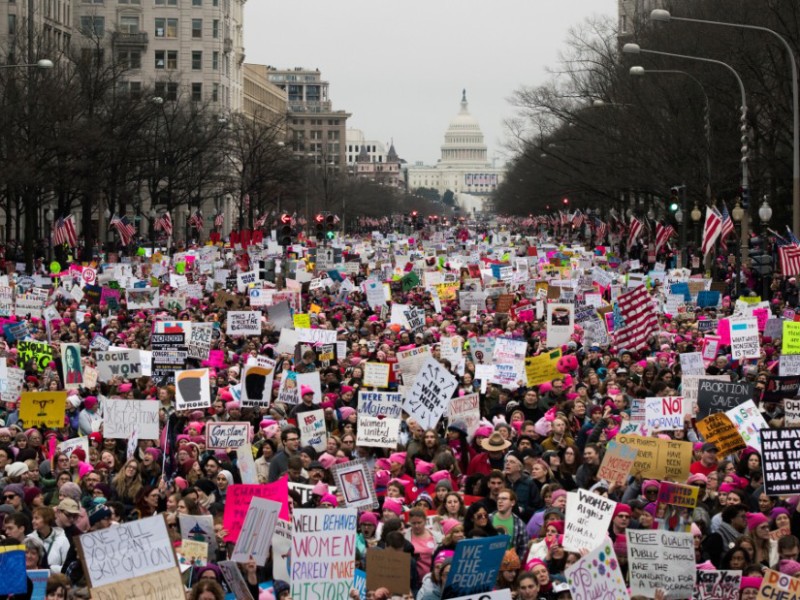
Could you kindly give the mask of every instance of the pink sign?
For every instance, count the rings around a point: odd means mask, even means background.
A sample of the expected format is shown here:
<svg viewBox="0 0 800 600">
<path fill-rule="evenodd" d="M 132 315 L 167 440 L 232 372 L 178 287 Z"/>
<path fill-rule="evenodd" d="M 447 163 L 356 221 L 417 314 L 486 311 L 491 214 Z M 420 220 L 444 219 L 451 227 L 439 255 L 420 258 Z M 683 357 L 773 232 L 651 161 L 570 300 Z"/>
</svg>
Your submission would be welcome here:
<svg viewBox="0 0 800 600">
<path fill-rule="evenodd" d="M 757 320 L 757 326 L 759 332 L 763 332 L 765 328 L 766 323 L 769 317 L 770 313 L 768 309 L 764 307 L 753 309 L 753 315 Z"/>
<path fill-rule="evenodd" d="M 287 500 L 288 496 L 288 477 L 284 476 L 276 482 L 269 484 L 237 484 L 231 485 L 227 488 L 223 518 L 223 528 L 228 531 L 225 541 L 236 542 L 245 519 L 252 498 L 257 497 L 271 500 L 281 503 L 279 517 L 284 520 L 290 520 Z"/>
<path fill-rule="evenodd" d="M 216 349 L 214 350 L 210 350 L 209 352 L 208 365 L 219 369 L 224 368 L 224 351 Z"/>
<path fill-rule="evenodd" d="M 719 319 L 718 324 L 717 333 L 720 339 L 720 343 L 723 345 L 730 345 L 730 324 L 728 319 Z"/>
</svg>

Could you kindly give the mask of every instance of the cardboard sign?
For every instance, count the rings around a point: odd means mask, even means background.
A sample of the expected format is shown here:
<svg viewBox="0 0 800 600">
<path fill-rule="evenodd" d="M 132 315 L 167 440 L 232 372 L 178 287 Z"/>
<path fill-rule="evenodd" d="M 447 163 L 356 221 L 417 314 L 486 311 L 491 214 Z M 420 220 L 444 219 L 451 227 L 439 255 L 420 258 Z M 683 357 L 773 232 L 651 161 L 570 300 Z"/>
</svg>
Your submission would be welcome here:
<svg viewBox="0 0 800 600">
<path fill-rule="evenodd" d="M 412 383 L 411 388 L 406 395 L 403 410 L 418 421 L 424 429 L 433 429 L 446 409 L 457 385 L 458 380 L 440 363 L 428 355 L 419 373 Z"/>
<path fill-rule="evenodd" d="M 450 424 L 459 423 L 466 427 L 468 439 L 471 441 L 472 437 L 479 426 L 480 420 L 480 403 L 478 393 L 473 393 L 451 399 L 448 409 L 448 421 Z"/>
<path fill-rule="evenodd" d="M 701 352 L 687 352 L 679 354 L 682 374 L 701 375 L 705 375 L 706 369 Z"/>
<path fill-rule="evenodd" d="M 66 391 L 47 391 L 45 392 L 22 392 L 20 402 L 19 417 L 26 428 L 38 426 L 57 429 L 64 427 L 64 420 L 66 397 Z"/>
<path fill-rule="evenodd" d="M 692 444 L 689 442 L 659 439 L 629 434 L 618 434 L 616 438 L 620 444 L 629 446 L 638 450 L 637 457 L 631 470 L 631 474 L 654 479 L 671 479 L 685 482 L 689 475 L 689 468 L 692 461 Z"/>
<path fill-rule="evenodd" d="M 443 598 L 452 598 L 465 596 L 473 594 L 483 594 L 494 589 L 502 560 L 509 542 L 509 536 L 503 535 L 490 537 L 459 540 L 457 544 L 443 594 Z"/>
<path fill-rule="evenodd" d="M 629 576 L 631 595 L 641 595 L 652 598 L 658 588 L 665 590 L 667 599 L 683 599 L 692 597 L 695 581 L 695 568 L 694 541 L 691 533 L 656 530 L 636 530 L 629 528 L 626 530 L 628 550 Z"/>
<path fill-rule="evenodd" d="M 216 449 L 228 450 L 237 448 L 249 443 L 251 435 L 251 425 L 247 422 L 217 422 L 211 421 L 206 424 L 205 430 L 206 436 L 206 448 L 211 450 Z"/>
<path fill-rule="evenodd" d="M 131 400 L 115 398 L 103 400 L 103 437 L 113 439 L 129 439 L 135 430 L 139 439 L 159 440 L 159 400 Z"/>
<path fill-rule="evenodd" d="M 322 408 L 317 410 L 309 411 L 298 413 L 296 417 L 300 431 L 301 447 L 311 446 L 319 452 L 324 452 L 327 442 L 327 433 L 325 425 L 325 414 Z"/>
<path fill-rule="evenodd" d="M 92 588 L 110 585 L 134 578 L 172 569 L 177 573 L 177 565 L 164 515 L 156 515 L 131 522 L 120 523 L 116 526 L 96 531 L 87 532 L 77 537 L 85 575 Z"/>
<path fill-rule="evenodd" d="M 261 334 L 261 313 L 257 311 L 229 311 L 226 316 L 226 334 L 231 337 L 248 336 L 257 336 Z"/>
<path fill-rule="evenodd" d="M 645 399 L 645 426 L 652 431 L 658 431 L 683 429 L 685 415 L 689 414 L 688 405 L 681 396 L 669 396 L 667 397 L 654 397 Z"/>
<path fill-rule="evenodd" d="M 579 552 L 583 549 L 593 550 L 602 544 L 606 537 L 616 502 L 607 498 L 578 488 L 575 492 L 569 492 L 567 496 L 567 503 L 563 547 L 568 552 Z"/>
<path fill-rule="evenodd" d="M 175 378 L 175 405 L 177 411 L 201 409 L 210 407 L 211 403 L 209 369 L 197 369 L 177 372 Z"/>
<path fill-rule="evenodd" d="M 796 600 L 800 599 L 800 579 L 770 569 L 766 569 L 762 581 L 757 600 Z"/>
<path fill-rule="evenodd" d="M 252 499 L 257 497 L 275 501 L 281 504 L 281 509 L 279 515 L 281 519 L 289 519 L 287 499 L 288 493 L 288 480 L 285 476 L 273 483 L 265 484 L 235 484 L 227 487 L 223 518 L 223 528 L 227 530 L 229 534 L 223 539 L 233 542 L 237 541 Z"/>
<path fill-rule="evenodd" d="M 740 587 L 742 575 L 742 571 L 735 571 L 727 570 L 723 571 L 713 570 L 705 570 L 697 569 L 694 593 L 692 600 L 740 600 Z"/>
<path fill-rule="evenodd" d="M 800 429 L 765 429 L 760 430 L 761 445 L 765 494 L 778 496 L 791 495 L 800 492 L 800 483 L 794 475 L 800 468 L 800 454 L 797 449 L 800 445 Z"/>
<path fill-rule="evenodd" d="M 704 378 L 699 380 L 697 397 L 698 417 L 702 418 L 710 414 L 728 411 L 754 397 L 754 386 L 746 382 L 734 382 L 716 381 Z"/>
<path fill-rule="evenodd" d="M 95 356 L 97 363 L 98 379 L 102 382 L 109 382 L 115 377 L 120 377 L 126 380 L 130 380 L 142 377 L 143 373 L 140 351 L 136 350 L 111 350 L 109 351 L 99 351 L 95 352 Z"/>
<path fill-rule="evenodd" d="M 607 598 L 621 599 L 629 597 L 623 574 L 613 547 L 610 543 L 604 543 L 565 569 L 565 574 L 571 593 L 571 597 L 576 600 L 603 600 Z"/>
<path fill-rule="evenodd" d="M 184 589 L 179 569 L 175 568 L 162 570 L 145 575 L 134 577 L 115 583 L 91 589 L 91 599 L 96 600 L 118 600 L 122 598 L 133 600 L 148 598 L 183 598 Z"/>
<path fill-rule="evenodd" d="M 374 590 L 383 587 L 387 588 L 392 594 L 402 595 L 410 593 L 410 580 L 409 576 L 411 555 L 407 553 L 391 549 L 383 549 L 375 547 L 367 548 L 367 589 Z"/>
<path fill-rule="evenodd" d="M 528 388 L 552 381 L 554 379 L 563 376 L 557 369 L 558 360 L 563 356 L 560 348 L 549 352 L 543 353 L 537 356 L 525 358 L 525 370 Z"/>
<path fill-rule="evenodd" d="M 378 502 L 374 487 L 374 481 L 366 462 L 362 459 L 355 459 L 348 462 L 334 465 L 330 469 L 336 482 L 337 489 L 341 490 L 347 507 L 362 510 L 367 510 L 378 507 Z"/>
<path fill-rule="evenodd" d="M 694 508 L 697 504 L 699 492 L 699 487 L 666 481 L 662 481 L 659 486 L 658 503 L 690 508 Z"/>
<path fill-rule="evenodd" d="M 231 556 L 231 560 L 242 563 L 247 562 L 251 557 L 255 559 L 257 564 L 263 566 L 267 560 L 273 535 L 282 505 L 278 502 L 254 496 L 251 501 L 240 533 Z"/>
<path fill-rule="evenodd" d="M 317 598 L 347 598 L 354 581 L 355 559 L 355 541 L 357 525 L 357 511 L 353 509 L 296 509 L 292 512 L 291 567 L 292 600 L 313 600 Z"/>
<path fill-rule="evenodd" d="M 387 388 L 388 386 L 390 370 L 390 363 L 370 362 L 362 363 L 363 367 L 363 387 L 370 387 Z"/>
<path fill-rule="evenodd" d="M 706 441 L 713 443 L 717 448 L 720 456 L 724 456 L 743 449 L 747 446 L 738 430 L 726 413 L 714 413 L 701 420 L 696 422 L 696 428 Z"/>
<path fill-rule="evenodd" d="M 628 447 L 618 443 L 614 438 L 608 442 L 604 456 L 598 472 L 598 478 L 604 479 L 610 483 L 615 483 L 619 486 L 624 486 L 637 457 L 639 451 L 634 447 Z"/>
</svg>

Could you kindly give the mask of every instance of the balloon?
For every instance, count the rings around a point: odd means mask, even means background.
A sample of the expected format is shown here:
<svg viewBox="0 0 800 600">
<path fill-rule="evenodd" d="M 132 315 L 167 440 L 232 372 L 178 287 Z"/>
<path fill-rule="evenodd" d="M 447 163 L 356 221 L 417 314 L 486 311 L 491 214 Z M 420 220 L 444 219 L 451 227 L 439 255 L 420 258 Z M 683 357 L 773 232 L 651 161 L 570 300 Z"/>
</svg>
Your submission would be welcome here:
<svg viewBox="0 0 800 600">
<path fill-rule="evenodd" d="M 55 261 L 54 261 L 50 263 L 50 272 L 54 274 L 59 273 L 62 271 L 61 266 L 59 262 Z"/>
</svg>

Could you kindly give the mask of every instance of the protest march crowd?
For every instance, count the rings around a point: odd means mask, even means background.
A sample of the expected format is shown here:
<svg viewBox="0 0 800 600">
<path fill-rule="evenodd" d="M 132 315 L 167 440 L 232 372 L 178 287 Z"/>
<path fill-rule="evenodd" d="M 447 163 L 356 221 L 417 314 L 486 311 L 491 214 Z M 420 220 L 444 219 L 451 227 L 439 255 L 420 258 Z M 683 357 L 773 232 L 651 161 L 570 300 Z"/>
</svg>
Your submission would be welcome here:
<svg viewBox="0 0 800 600">
<path fill-rule="evenodd" d="M 676 268 L 672 248 L 610 233 L 495 218 L 403 233 L 380 227 L 320 244 L 305 239 L 284 249 L 269 235 L 251 247 L 223 243 L 86 263 L 53 264 L 30 277 L 11 268 L 0 279 L 0 382 L 1 598 L 358 600 L 483 598 L 493 600 L 800 599 L 800 393 L 800 320 L 795 277 L 778 275 L 762 287 L 771 297 L 757 297 L 745 271 L 708 277 L 699 269 Z"/>
</svg>

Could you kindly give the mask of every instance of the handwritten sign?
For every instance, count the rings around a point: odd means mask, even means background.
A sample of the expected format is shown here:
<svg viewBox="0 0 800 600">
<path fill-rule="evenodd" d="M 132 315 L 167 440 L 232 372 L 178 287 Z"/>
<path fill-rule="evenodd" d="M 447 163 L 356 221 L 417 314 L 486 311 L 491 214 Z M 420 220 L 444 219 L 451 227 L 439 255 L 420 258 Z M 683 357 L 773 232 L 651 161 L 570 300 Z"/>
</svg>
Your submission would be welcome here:
<svg viewBox="0 0 800 600">
<path fill-rule="evenodd" d="M 335 509 L 331 510 L 311 509 L 294 509 L 292 514 L 291 567 L 292 600 L 310 600 L 318 598 L 347 598 L 354 581 L 357 519 L 357 511 L 353 509 Z"/>
<path fill-rule="evenodd" d="M 255 559 L 256 563 L 263 566 L 267 560 L 270 548 L 271 540 L 277 524 L 278 516 L 282 506 L 280 503 L 259 497 L 252 497 L 243 525 L 231 556 L 231 560 L 243 563 L 248 561 L 251 557 Z"/>
<path fill-rule="evenodd" d="M 605 542 L 564 570 L 573 600 L 598 600 L 608 598 L 620 599 L 629 597 L 617 557 L 611 544 Z"/>
<path fill-rule="evenodd" d="M 800 597 L 800 580 L 791 576 L 766 568 L 757 599 L 758 600 L 798 600 Z"/>
<path fill-rule="evenodd" d="M 682 429 L 684 425 L 684 418 L 688 412 L 688 403 L 684 403 L 684 398 L 679 396 L 668 396 L 666 397 L 658 397 L 646 398 L 645 403 L 645 425 L 652 431 L 658 431 Z"/>
<path fill-rule="evenodd" d="M 411 566 L 410 562 L 411 554 L 389 548 L 385 549 L 371 547 L 367 549 L 367 589 L 376 590 L 381 587 L 386 587 L 391 593 L 402 595 L 410 592 L 410 579 L 408 575 Z"/>
<path fill-rule="evenodd" d="M 563 547 L 567 552 L 579 552 L 583 549 L 593 550 L 603 543 L 615 507 L 617 503 L 604 497 L 578 488 L 577 492 L 569 492 L 567 496 L 566 518 Z"/>
<path fill-rule="evenodd" d="M 697 569 L 694 593 L 692 600 L 739 600 L 740 596 L 740 587 L 742 575 L 741 571 L 735 571 L 727 570 L 723 571 L 713 570 L 705 570 Z"/>
<path fill-rule="evenodd" d="M 782 354 L 800 354 L 800 322 L 796 322 L 791 320 L 783 320 L 782 345 Z"/>
<path fill-rule="evenodd" d="M 103 437 L 114 439 L 129 439 L 136 429 L 139 439 L 159 439 L 159 402 L 155 400 L 133 400 L 113 398 L 103 400 Z"/>
<path fill-rule="evenodd" d="M 251 433 L 251 425 L 247 422 L 214 422 L 212 421 L 207 423 L 205 428 L 206 436 L 206 448 L 211 449 L 223 449 L 225 450 L 234 449 L 249 443 Z"/>
<path fill-rule="evenodd" d="M 120 377 L 124 379 L 134 379 L 143 376 L 140 352 L 137 350 L 110 350 L 108 351 L 99 351 L 95 352 L 95 356 L 97 363 L 98 379 L 102 382 L 108 382 L 115 377 Z"/>
<path fill-rule="evenodd" d="M 183 598 L 184 589 L 179 570 L 170 568 L 127 579 L 112 584 L 91 588 L 91 599 L 96 600 L 119 600 L 123 598 L 127 600 L 145 600 L 151 598 Z"/>
<path fill-rule="evenodd" d="M 390 363 L 371 362 L 363 363 L 363 385 L 366 387 L 373 387 L 384 388 L 388 387 L 390 367 Z"/>
<path fill-rule="evenodd" d="M 226 317 L 226 334 L 232 337 L 259 335 L 261 334 L 261 313 L 257 311 L 229 311 Z"/>
<path fill-rule="evenodd" d="M 459 423 L 466 427 L 468 438 L 471 440 L 480 423 L 480 415 L 479 396 L 477 393 L 473 393 L 451 399 L 448 409 L 448 421 L 450 424 Z"/>
<path fill-rule="evenodd" d="M 695 582 L 695 566 L 694 541 L 691 533 L 656 530 L 636 530 L 629 528 L 626 531 L 627 537 L 629 572 L 631 595 L 642 595 L 646 597 L 653 597 L 656 589 L 661 588 L 666 591 L 666 599 L 684 599 L 692 596 Z"/>
<path fill-rule="evenodd" d="M 689 467 L 692 461 L 692 444 L 688 442 L 659 439 L 630 434 L 618 434 L 615 439 L 620 443 L 637 449 L 637 457 L 630 474 L 657 479 L 663 479 L 686 480 L 689 475 Z"/>
<path fill-rule="evenodd" d="M 532 357 L 525 358 L 525 368 L 527 383 L 528 387 L 539 385 L 550 381 L 561 376 L 557 368 L 558 360 L 563 356 L 560 347 L 559 349 Z"/>
<path fill-rule="evenodd" d="M 359 413 L 357 419 L 357 445 L 360 447 L 375 447 L 396 449 L 399 438 L 401 419 L 395 418 L 381 418 L 373 417 Z"/>
<path fill-rule="evenodd" d="M 358 397 L 358 411 L 359 415 L 365 415 L 373 417 L 382 417 L 401 418 L 402 414 L 403 394 L 392 392 L 386 392 L 366 391 L 360 390 Z"/>
<path fill-rule="evenodd" d="M 426 361 L 415 379 L 405 399 L 403 410 L 416 419 L 424 429 L 431 429 L 435 427 L 448 405 L 457 385 L 457 379 L 445 369 L 443 365 L 431 357 L 427 357 Z"/>
<path fill-rule="evenodd" d="M 637 457 L 638 451 L 635 447 L 628 447 L 618 443 L 616 440 L 612 439 L 607 445 L 605 453 L 598 474 L 599 478 L 604 479 L 610 483 L 615 483 L 619 486 L 624 486 Z"/>
<path fill-rule="evenodd" d="M 694 508 L 697 504 L 699 492 L 699 487 L 666 481 L 662 481 L 659 486 L 658 503 L 690 508 Z"/>
<path fill-rule="evenodd" d="M 42 371 L 46 368 L 48 364 L 54 360 L 54 352 L 52 347 L 48 344 L 43 342 L 19 341 L 17 345 L 20 366 L 27 364 L 30 360 L 34 360 L 38 366 L 39 370 Z"/>
<path fill-rule="evenodd" d="M 237 541 L 251 501 L 255 497 L 271 500 L 281 503 L 281 510 L 279 515 L 281 519 L 289 519 L 287 500 L 288 488 L 287 478 L 283 477 L 275 482 L 268 484 L 237 484 L 231 485 L 227 488 L 223 519 L 223 528 L 227 530 L 229 534 L 223 539 L 233 542 Z"/>
<path fill-rule="evenodd" d="M 735 425 L 747 445 L 761 451 L 760 438 L 759 432 L 768 426 L 760 411 L 752 400 L 748 401 L 725 413 Z"/>
<path fill-rule="evenodd" d="M 325 425 L 325 417 L 324 410 L 319 409 L 317 410 L 309 411 L 298 413 L 297 417 L 298 425 L 300 430 L 301 446 L 311 446 L 319 452 L 324 452 L 327 441 L 327 433 Z"/>
<path fill-rule="evenodd" d="M 40 426 L 58 429 L 64 427 L 64 420 L 66 397 L 66 391 L 47 391 L 45 392 L 22 392 L 21 396 L 19 417 L 26 427 Z"/>
<path fill-rule="evenodd" d="M 195 359 L 202 360 L 208 360 L 213 336 L 214 323 L 193 323 L 190 332 L 187 344 L 188 356 Z"/>
<path fill-rule="evenodd" d="M 784 412 L 784 426 L 788 428 L 793 428 L 800 427 L 800 400 L 785 399 L 783 404 Z"/>
<path fill-rule="evenodd" d="M 704 378 L 699 380 L 697 397 L 698 417 L 702 418 L 710 414 L 728 411 L 754 397 L 754 386 L 747 382 L 735 382 L 717 381 Z"/>
</svg>

